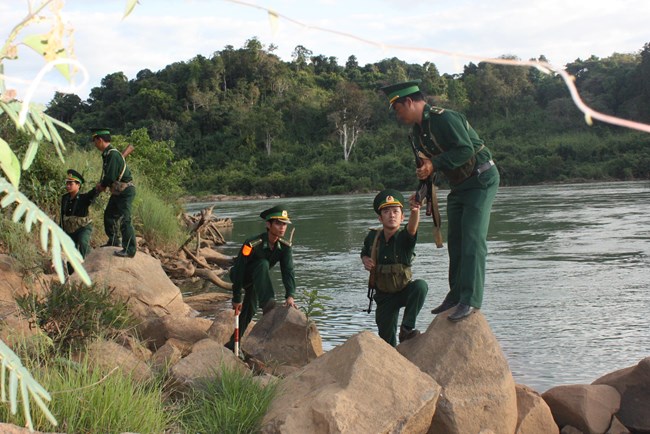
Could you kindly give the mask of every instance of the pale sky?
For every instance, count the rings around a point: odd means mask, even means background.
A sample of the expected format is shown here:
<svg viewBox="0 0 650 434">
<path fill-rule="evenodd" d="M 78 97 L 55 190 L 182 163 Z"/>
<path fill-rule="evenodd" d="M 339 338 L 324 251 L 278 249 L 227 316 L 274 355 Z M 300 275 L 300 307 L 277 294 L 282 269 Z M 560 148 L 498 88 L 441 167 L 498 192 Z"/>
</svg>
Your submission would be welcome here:
<svg viewBox="0 0 650 434">
<path fill-rule="evenodd" d="M 240 2 L 221 0 L 141 0 L 131 15 L 122 20 L 127 0 L 67 0 L 64 7 L 64 21 L 74 28 L 74 42 L 76 57 L 89 71 L 89 84 L 73 92 L 86 100 L 92 87 L 96 87 L 107 74 L 121 71 L 132 80 L 141 69 L 157 71 L 172 63 L 187 61 L 199 54 L 207 57 L 229 45 L 237 49 L 255 36 L 266 47 L 272 44 L 278 47 L 275 52 L 283 61 L 290 61 L 294 48 L 300 44 L 317 55 L 334 56 L 342 66 L 350 55 L 356 55 L 360 66 L 394 56 L 409 63 L 433 62 L 441 73 L 458 73 L 471 61 L 477 63 L 476 57 L 485 58 L 513 55 L 525 60 L 545 55 L 551 64 L 560 67 L 579 58 L 585 59 L 592 55 L 606 57 L 614 53 L 636 53 L 650 40 L 647 24 L 650 15 L 650 0 L 457 0 L 453 2 L 430 0 L 247 0 Z M 21 45 L 18 60 L 4 62 L 7 87 L 16 89 L 21 100 L 28 86 L 13 77 L 26 82 L 36 76 L 43 62 Z M 28 0 L 3 0 L 0 6 L 0 27 L 4 40 L 12 27 L 26 15 Z M 65 83 L 56 72 L 49 72 L 35 95 L 34 101 L 47 103 Z M 272 21 L 267 11 L 248 5 L 271 9 L 282 17 Z M 439 52 L 455 52 L 456 56 L 443 55 Z M 340 36 L 334 32 L 346 33 L 355 37 Z M 36 29 L 22 34 L 36 33 Z"/>
</svg>

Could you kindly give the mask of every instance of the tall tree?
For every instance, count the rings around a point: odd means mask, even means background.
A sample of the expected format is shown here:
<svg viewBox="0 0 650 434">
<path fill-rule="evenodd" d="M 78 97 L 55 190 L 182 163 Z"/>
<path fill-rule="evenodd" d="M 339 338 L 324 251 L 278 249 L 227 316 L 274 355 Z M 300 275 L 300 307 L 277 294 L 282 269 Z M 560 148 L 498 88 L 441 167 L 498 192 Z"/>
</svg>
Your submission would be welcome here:
<svg viewBox="0 0 650 434">
<path fill-rule="evenodd" d="M 368 99 L 363 91 L 355 84 L 347 82 L 340 82 L 336 87 L 335 94 L 331 102 L 331 111 L 328 118 L 334 125 L 339 142 L 343 149 L 344 160 L 348 161 L 350 154 L 370 116 L 369 112 Z"/>
</svg>

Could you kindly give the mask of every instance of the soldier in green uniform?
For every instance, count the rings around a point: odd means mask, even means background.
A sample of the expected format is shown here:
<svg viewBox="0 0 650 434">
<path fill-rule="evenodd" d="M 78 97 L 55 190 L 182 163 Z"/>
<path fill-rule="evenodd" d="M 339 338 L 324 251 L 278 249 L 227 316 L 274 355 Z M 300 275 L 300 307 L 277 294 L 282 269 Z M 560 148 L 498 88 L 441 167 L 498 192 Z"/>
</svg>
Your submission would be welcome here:
<svg viewBox="0 0 650 434">
<path fill-rule="evenodd" d="M 295 278 L 291 242 L 284 238 L 287 227 L 291 223 L 287 210 L 278 205 L 264 211 L 259 215 L 265 221 L 266 232 L 247 239 L 243 244 L 229 272 L 230 279 L 233 285 L 233 294 L 232 305 L 236 315 L 240 315 L 239 326 L 239 332 L 242 337 L 257 310 L 261 305 L 264 314 L 275 307 L 275 294 L 269 270 L 279 261 L 283 284 L 285 288 L 285 306 L 296 307 L 294 300 L 295 288 Z M 234 333 L 226 347 L 234 351 Z M 245 292 L 242 303 L 242 288 Z"/>
<path fill-rule="evenodd" d="M 122 154 L 111 145 L 111 137 L 109 129 L 94 129 L 92 136 L 93 143 L 98 150 L 102 152 L 102 177 L 96 187 L 98 192 L 109 190 L 111 195 L 104 213 L 104 226 L 105 232 L 108 237 L 108 242 L 102 246 L 121 246 L 123 250 L 114 252 L 116 256 L 131 258 L 135 256 L 137 248 L 134 228 L 131 221 L 132 205 L 136 193 L 131 172 Z"/>
<path fill-rule="evenodd" d="M 399 334 L 400 343 L 420 334 L 415 327 L 416 319 L 424 303 L 428 290 L 427 282 L 420 279 L 412 280 L 411 264 L 415 255 L 414 251 L 417 239 L 420 205 L 413 197 L 410 201 L 410 214 L 406 227 L 400 228 L 404 218 L 403 210 L 404 198 L 398 190 L 388 189 L 380 192 L 374 199 L 373 206 L 383 227 L 376 229 L 371 229 L 365 239 L 360 255 L 365 269 L 371 273 L 371 283 L 377 289 L 374 298 L 377 304 L 375 317 L 379 336 L 392 346 L 396 346 L 396 332 L 400 308 L 405 307 Z"/>
<path fill-rule="evenodd" d="M 97 195 L 97 191 L 94 187 L 88 193 L 80 193 L 81 186 L 84 182 L 83 176 L 78 172 L 72 169 L 68 169 L 65 181 L 65 185 L 67 193 L 63 195 L 61 200 L 60 221 L 60 226 L 70 237 L 74 242 L 77 249 L 81 254 L 84 259 L 90 251 L 90 242 L 92 231 L 92 221 L 89 216 L 89 207 L 93 202 Z M 75 270 L 68 263 L 68 270 L 70 274 Z"/>
<path fill-rule="evenodd" d="M 500 177 L 490 152 L 463 114 L 427 104 L 419 87 L 420 80 L 394 84 L 382 88 L 398 118 L 402 123 L 413 126 L 412 133 L 424 163 L 415 173 L 420 180 L 426 179 L 439 169 L 447 178 L 450 185 L 450 192 L 447 199 L 449 271 L 449 291 L 441 305 L 431 311 L 436 315 L 455 306 L 455 310 L 447 318 L 452 321 L 458 321 L 468 316 L 482 305 L 487 251 L 487 235 L 492 205 L 499 185 Z"/>
</svg>

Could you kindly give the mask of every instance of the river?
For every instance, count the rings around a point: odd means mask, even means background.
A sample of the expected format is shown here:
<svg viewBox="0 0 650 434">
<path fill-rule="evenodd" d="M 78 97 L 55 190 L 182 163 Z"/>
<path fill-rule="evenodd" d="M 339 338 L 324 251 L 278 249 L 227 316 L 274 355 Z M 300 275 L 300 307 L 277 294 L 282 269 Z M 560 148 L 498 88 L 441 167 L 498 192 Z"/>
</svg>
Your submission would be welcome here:
<svg viewBox="0 0 650 434">
<path fill-rule="evenodd" d="M 540 392 L 561 384 L 590 383 L 603 374 L 633 365 L 650 354 L 650 330 L 648 316 L 650 301 L 648 270 L 650 251 L 650 182 L 605 183 L 552 185 L 501 188 L 494 203 L 488 241 L 489 252 L 484 300 L 482 311 L 504 351 L 516 382 L 530 386 Z M 234 227 L 223 234 L 228 241 L 222 251 L 235 256 L 244 238 L 265 231 L 259 212 L 278 203 L 286 204 L 294 224 L 294 257 L 298 292 L 315 289 L 333 299 L 325 301 L 324 314 L 315 318 L 326 352 L 361 330 L 377 331 L 372 315 L 367 314 L 367 273 L 362 266 L 359 253 L 368 228 L 379 226 L 372 207 L 374 194 L 188 204 L 187 211 L 192 212 L 214 204 L 216 216 L 233 218 Z M 426 279 L 429 285 L 429 295 L 416 325 L 423 332 L 434 318 L 430 310 L 441 302 L 447 291 L 447 251 L 434 247 L 431 220 L 422 213 L 413 277 Z M 444 226 L 446 190 L 440 190 L 439 195 Z M 284 292 L 277 269 L 275 275 L 279 299 Z"/>
</svg>

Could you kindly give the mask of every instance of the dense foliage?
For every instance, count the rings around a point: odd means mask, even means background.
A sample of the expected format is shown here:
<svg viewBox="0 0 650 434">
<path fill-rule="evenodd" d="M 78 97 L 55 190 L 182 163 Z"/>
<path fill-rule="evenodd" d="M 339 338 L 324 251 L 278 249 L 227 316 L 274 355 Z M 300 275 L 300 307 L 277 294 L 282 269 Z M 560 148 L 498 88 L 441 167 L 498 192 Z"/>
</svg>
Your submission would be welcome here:
<svg viewBox="0 0 650 434">
<path fill-rule="evenodd" d="M 200 55 L 188 61 L 174 63 L 157 72 L 142 70 L 130 81 L 121 71 L 108 74 L 85 101 L 74 95 L 57 94 L 48 107 L 49 114 L 73 126 L 78 133 L 66 139 L 89 147 L 87 131 L 100 125 L 123 135 L 145 128 L 152 140 L 165 142 L 175 158 L 191 161 L 192 167 L 185 186 L 192 192 L 285 195 L 317 195 L 371 190 L 388 186 L 407 189 L 414 187 L 413 159 L 406 141 L 406 130 L 394 120 L 379 86 L 416 77 L 423 80 L 421 87 L 439 105 L 464 111 L 493 152 L 502 172 L 502 183 L 509 185 L 576 180 L 647 179 L 650 175 L 648 150 L 650 135 L 605 124 L 587 125 L 560 78 L 529 68 L 480 63 L 467 65 L 461 75 L 440 75 L 434 63 L 412 64 L 393 58 L 362 66 L 351 55 L 342 67 L 336 58 L 313 54 L 308 48 L 296 46 L 291 62 L 282 61 L 273 53 L 274 46 L 266 48 L 254 37 L 238 50 L 229 45 L 209 58 Z M 646 123 L 650 122 L 650 42 L 637 53 L 578 59 L 567 65 L 585 102 L 598 111 Z M 155 164 L 164 165 L 171 163 L 168 154 Z"/>
</svg>

